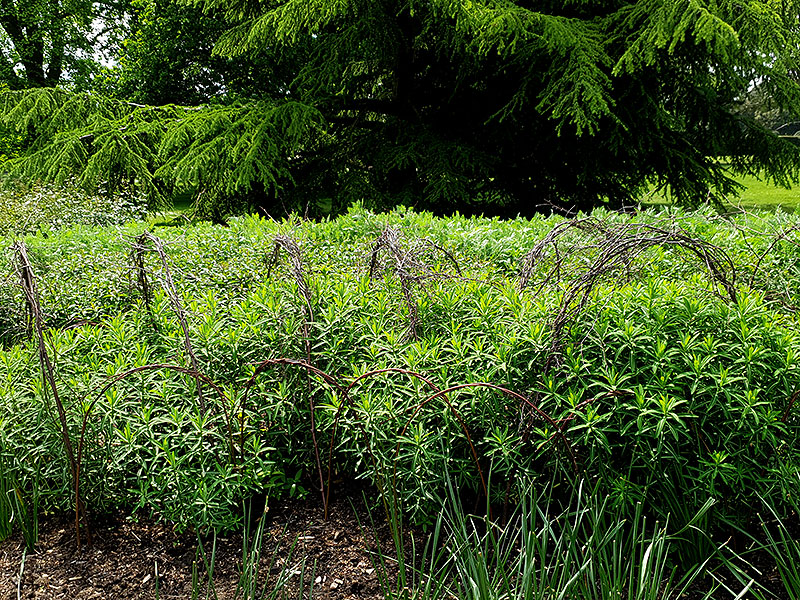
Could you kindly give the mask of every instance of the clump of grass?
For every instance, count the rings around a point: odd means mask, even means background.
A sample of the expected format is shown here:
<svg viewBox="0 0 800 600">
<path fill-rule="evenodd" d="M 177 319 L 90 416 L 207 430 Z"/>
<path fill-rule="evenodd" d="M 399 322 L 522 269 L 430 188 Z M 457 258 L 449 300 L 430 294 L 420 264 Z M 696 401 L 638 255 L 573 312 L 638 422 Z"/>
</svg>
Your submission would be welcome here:
<svg viewBox="0 0 800 600">
<path fill-rule="evenodd" d="M 652 522 L 641 504 L 629 515 L 613 509 L 610 500 L 578 484 L 569 495 L 555 494 L 552 486 L 522 494 L 516 512 L 502 524 L 485 515 L 469 514 L 463 507 L 457 493 L 450 483 L 440 513 L 421 550 L 412 536 L 404 535 L 399 512 L 389 515 L 394 544 L 393 548 L 382 548 L 374 535 L 376 549 L 373 560 L 385 598 L 393 600 L 547 600 L 571 598 L 593 599 L 624 598 L 631 600 L 670 600 L 684 597 L 691 587 L 696 598 L 716 598 L 722 587 L 711 578 L 711 563 L 721 549 L 712 547 L 708 555 L 696 564 L 681 564 L 672 544 L 712 508 L 714 501 L 710 498 L 683 529 L 674 529 L 669 520 Z M 741 597 L 755 582 L 744 579 Z M 396 576 L 390 575 L 389 563 L 395 564 Z M 697 583 L 702 577 L 709 580 L 698 587 Z M 731 598 L 738 593 L 729 589 Z"/>
<path fill-rule="evenodd" d="M 267 521 L 265 512 L 258 518 L 255 527 L 251 527 L 249 512 L 245 511 L 248 516 L 245 521 L 242 536 L 242 551 L 238 579 L 232 597 L 238 600 L 273 600 L 295 598 L 299 600 L 312 600 L 314 593 L 316 562 L 309 565 L 305 556 L 296 557 L 297 538 L 287 551 L 279 544 L 275 544 L 267 554 L 264 547 L 267 542 L 264 538 L 265 525 Z M 214 578 L 216 563 L 216 532 L 211 537 L 210 549 L 200 536 L 193 565 L 191 598 L 219 599 L 218 593 Z"/>
</svg>

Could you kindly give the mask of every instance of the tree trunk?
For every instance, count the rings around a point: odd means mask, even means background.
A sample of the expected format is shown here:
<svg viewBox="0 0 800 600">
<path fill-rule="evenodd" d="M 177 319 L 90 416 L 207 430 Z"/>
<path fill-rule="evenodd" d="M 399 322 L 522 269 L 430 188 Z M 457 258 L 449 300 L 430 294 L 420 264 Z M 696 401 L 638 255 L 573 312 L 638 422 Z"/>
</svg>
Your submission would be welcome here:
<svg viewBox="0 0 800 600">
<path fill-rule="evenodd" d="M 45 46 L 43 32 L 39 23 L 33 22 L 24 22 L 20 17 L 15 6 L 7 0 L 3 0 L 0 4 L 0 25 L 11 41 L 22 65 L 26 81 L 19 82 L 11 64 L 5 71 L 11 69 L 13 77 L 7 73 L 2 73 L 10 84 L 15 82 L 31 87 L 53 86 L 57 84 L 62 75 L 63 68 L 64 48 L 63 40 L 57 41 L 52 49 L 49 69 L 45 70 Z"/>
</svg>

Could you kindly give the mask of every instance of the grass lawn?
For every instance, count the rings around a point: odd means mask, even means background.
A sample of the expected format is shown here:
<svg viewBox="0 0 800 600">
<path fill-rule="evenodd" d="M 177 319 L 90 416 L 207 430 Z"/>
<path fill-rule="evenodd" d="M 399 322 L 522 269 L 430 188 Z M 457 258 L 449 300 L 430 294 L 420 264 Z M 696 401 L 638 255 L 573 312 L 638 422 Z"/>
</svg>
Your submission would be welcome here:
<svg viewBox="0 0 800 600">
<path fill-rule="evenodd" d="M 752 176 L 744 176 L 736 179 L 746 187 L 738 198 L 730 204 L 743 208 L 756 208 L 770 210 L 775 210 L 779 207 L 786 212 L 795 212 L 800 205 L 800 188 L 788 189 L 781 188 Z"/>
<path fill-rule="evenodd" d="M 730 198 L 728 203 L 732 209 L 756 209 L 774 211 L 779 208 L 783 211 L 792 213 L 800 208 L 800 188 L 786 189 L 777 186 L 753 176 L 737 176 L 736 180 L 745 186 L 738 198 Z M 656 206 L 669 204 L 667 200 L 660 192 L 652 191 L 645 195 L 641 202 L 645 206 Z"/>
<path fill-rule="evenodd" d="M 193 195 L 186 193 L 173 198 L 172 205 L 169 210 L 158 211 L 151 218 L 153 224 L 158 225 L 177 224 L 177 219 L 182 216 L 189 216 L 193 207 Z"/>
<path fill-rule="evenodd" d="M 794 213 L 800 209 L 800 186 L 793 189 L 785 189 L 753 176 L 739 176 L 734 178 L 745 187 L 738 198 L 729 198 L 728 204 L 731 209 L 744 210 L 756 209 L 765 210 L 773 212 L 779 208 L 784 212 Z M 151 219 L 155 225 L 177 224 L 177 220 L 182 216 L 188 216 L 193 207 L 193 196 L 189 193 L 185 193 L 174 198 L 171 209 L 157 212 Z M 662 193 L 652 190 L 641 199 L 642 207 L 666 206 L 669 202 Z"/>
<path fill-rule="evenodd" d="M 728 204 L 732 210 L 748 210 L 757 209 L 773 212 L 778 209 L 789 213 L 800 212 L 800 187 L 792 189 L 785 189 L 751 176 L 736 177 L 739 182 L 746 186 L 738 198 L 731 198 Z M 177 224 L 179 217 L 188 216 L 193 207 L 192 201 L 186 197 L 175 200 L 170 210 L 162 211 L 151 217 L 153 224 L 158 225 Z M 670 203 L 659 193 L 651 192 L 642 199 L 642 207 L 648 207 L 665 206 Z"/>
</svg>

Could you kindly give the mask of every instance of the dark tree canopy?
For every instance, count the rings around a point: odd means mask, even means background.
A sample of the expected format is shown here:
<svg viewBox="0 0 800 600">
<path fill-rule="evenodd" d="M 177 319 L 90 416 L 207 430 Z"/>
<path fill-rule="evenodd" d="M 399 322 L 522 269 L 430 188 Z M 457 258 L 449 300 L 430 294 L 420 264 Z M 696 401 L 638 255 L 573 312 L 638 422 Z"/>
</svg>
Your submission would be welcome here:
<svg viewBox="0 0 800 600">
<path fill-rule="evenodd" d="M 154 105 L 173 104 L 194 105 L 212 102 L 231 102 L 234 98 L 256 100 L 280 95 L 280 88 L 293 77 L 295 64 L 288 65 L 282 57 L 263 52 L 258 56 L 226 57 L 213 52 L 215 42 L 229 27 L 220 10 L 204 11 L 201 6 L 178 4 L 172 0 L 133 0 L 129 26 L 130 34 L 122 46 L 117 67 L 107 72 L 108 79 L 96 86 L 106 94 L 138 103 Z"/>
<path fill-rule="evenodd" d="M 677 201 L 690 205 L 737 191 L 731 173 L 759 173 L 780 184 L 796 183 L 800 153 L 793 143 L 776 135 L 741 107 L 755 85 L 783 115 L 800 114 L 800 88 L 797 79 L 800 44 L 799 3 L 787 0 L 577 0 L 570 2 L 533 2 L 529 0 L 205 0 L 201 16 L 195 7 L 162 0 L 140 0 L 141 23 L 129 42 L 127 73 L 121 78 L 124 100 L 48 90 L 5 94 L 4 120 L 37 140 L 15 166 L 25 176 L 64 180 L 77 174 L 86 186 L 107 182 L 144 186 L 157 200 L 173 189 L 192 189 L 207 209 L 225 210 L 226 203 L 242 197 L 262 206 L 327 212 L 359 199 L 380 206 L 402 203 L 440 210 L 530 213 L 544 206 L 587 208 L 601 203 L 614 207 L 632 202 L 651 185 L 664 186 Z M 198 103 L 194 106 L 138 107 L 140 101 Z M 212 57 L 208 36 L 219 36 Z"/>
<path fill-rule="evenodd" d="M 67 77 L 74 82 L 78 80 L 86 81 L 97 69 L 96 57 L 116 41 L 125 29 L 125 16 L 129 8 L 129 0 L 0 0 L 0 82 L 13 90 L 30 87 L 54 86 L 64 82 Z"/>
</svg>

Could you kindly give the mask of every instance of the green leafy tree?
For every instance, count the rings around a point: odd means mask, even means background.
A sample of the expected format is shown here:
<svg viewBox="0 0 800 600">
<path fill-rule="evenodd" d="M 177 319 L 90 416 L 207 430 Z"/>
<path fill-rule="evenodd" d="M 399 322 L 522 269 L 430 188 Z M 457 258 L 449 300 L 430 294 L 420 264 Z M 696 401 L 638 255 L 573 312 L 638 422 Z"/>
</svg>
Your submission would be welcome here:
<svg viewBox="0 0 800 600">
<path fill-rule="evenodd" d="M 68 76 L 74 81 L 85 82 L 97 66 L 95 58 L 103 49 L 113 45 L 124 30 L 124 16 L 128 7 L 128 0 L 105 0 L 100 2 L 88 0 L 0 0 L 0 82 L 13 89 L 59 85 Z"/>
<path fill-rule="evenodd" d="M 114 97 L 152 105 L 175 104 L 192 105 L 236 98 L 260 99 L 266 96 L 275 97 L 281 94 L 280 87 L 293 76 L 294 64 L 288 65 L 281 57 L 262 52 L 260 56 L 228 57 L 213 53 L 214 42 L 229 28 L 219 10 L 205 11 L 199 6 L 176 3 L 172 0 L 133 0 L 128 36 L 121 45 L 120 55 L 116 65 L 105 73 L 105 81 L 94 87 Z"/>
<path fill-rule="evenodd" d="M 86 185 L 122 179 L 148 188 L 156 199 L 166 189 L 193 188 L 206 206 L 221 211 L 232 198 L 246 197 L 269 208 L 335 211 L 357 198 L 384 205 L 402 202 L 430 208 L 529 213 L 547 206 L 586 208 L 602 203 L 615 207 L 634 200 L 649 185 L 665 186 L 674 199 L 689 205 L 737 192 L 731 174 L 760 172 L 783 186 L 797 181 L 800 150 L 738 108 L 755 81 L 777 108 L 795 116 L 800 109 L 800 88 L 796 80 L 800 47 L 797 2 L 769 0 L 586 0 L 566 3 L 523 0 L 206 0 L 202 7 L 211 14 L 223 16 L 227 27 L 214 48 L 217 55 L 250 63 L 280 59 L 287 68 L 272 72 L 268 85 L 252 86 L 246 95 L 224 85 L 216 88 L 217 102 L 191 108 L 153 108 L 53 92 L 5 94 L 5 121 L 38 137 L 34 147 L 16 163 L 20 173 L 62 180 L 76 171 Z M 716 160 L 718 155 L 731 156 L 729 167 Z M 176 17 L 190 8 L 170 7 Z"/>
</svg>

